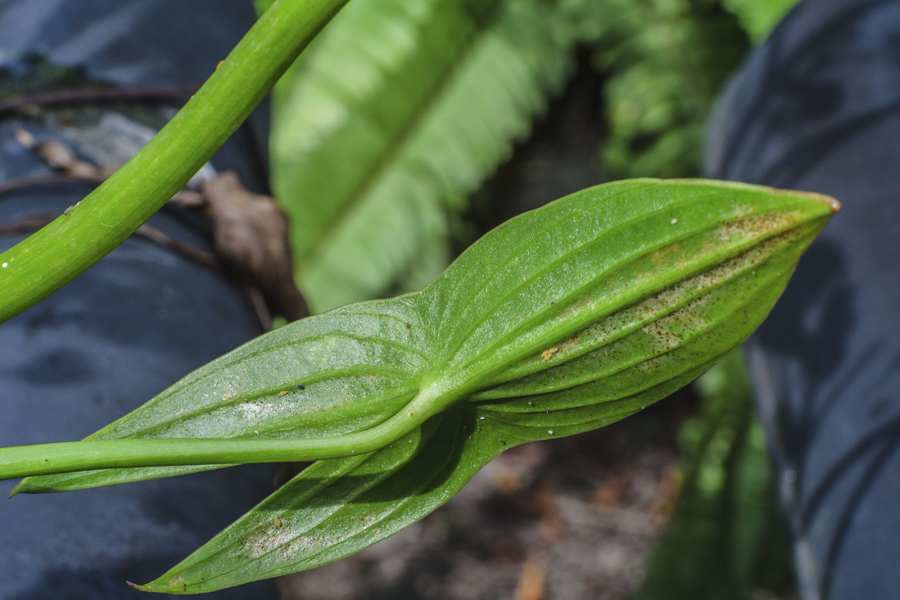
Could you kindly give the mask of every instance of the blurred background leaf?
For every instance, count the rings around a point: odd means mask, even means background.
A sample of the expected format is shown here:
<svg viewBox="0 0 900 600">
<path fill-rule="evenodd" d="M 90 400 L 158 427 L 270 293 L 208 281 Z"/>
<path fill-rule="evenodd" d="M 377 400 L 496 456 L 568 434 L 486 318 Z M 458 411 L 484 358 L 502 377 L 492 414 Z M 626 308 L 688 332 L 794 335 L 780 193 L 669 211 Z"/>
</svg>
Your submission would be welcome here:
<svg viewBox="0 0 900 600">
<path fill-rule="evenodd" d="M 602 152 L 603 170 L 608 179 L 635 177 L 650 173 L 660 177 L 697 176 L 700 171 L 699 161 L 706 118 L 722 84 L 737 66 L 749 47 L 747 35 L 718 3 L 705 0 L 604 0 L 585 19 L 590 23 L 587 35 L 595 41 L 594 67 L 607 75 L 604 96 L 609 133 Z"/>
<path fill-rule="evenodd" d="M 568 77 L 575 36 L 563 12 L 540 0 L 479 1 L 457 0 L 367 0 L 350 4 L 279 84 L 275 98 L 276 126 L 273 130 L 273 187 L 280 202 L 292 218 L 296 277 L 313 310 L 319 312 L 347 303 L 421 288 L 449 264 L 449 238 L 453 220 L 466 205 L 466 198 L 511 152 L 512 142 L 529 134 L 533 117 L 545 108 L 547 94 L 558 90 Z"/>
<path fill-rule="evenodd" d="M 512 153 L 514 143 L 527 139 L 534 121 L 577 72 L 579 52 L 591 57 L 581 67 L 592 70 L 605 81 L 595 111 L 605 123 L 606 134 L 596 160 L 601 177 L 562 191 L 566 193 L 594 183 L 630 177 L 682 177 L 698 175 L 705 120 L 719 90 L 750 48 L 750 39 L 761 39 L 795 0 L 357 0 L 348 5 L 276 88 L 272 139 L 273 190 L 292 219 L 296 277 L 314 312 L 321 312 L 346 303 L 419 289 L 437 275 L 474 237 L 465 216 L 471 196 Z"/>
<path fill-rule="evenodd" d="M 799 0 L 721 0 L 724 8 L 738 17 L 741 26 L 755 43 L 762 41 L 792 7 L 797 4 Z"/>
<path fill-rule="evenodd" d="M 682 425 L 680 438 L 683 453 L 682 488 L 679 503 L 667 532 L 650 560 L 643 586 L 634 596 L 635 600 L 667 600 L 728 598 L 734 600 L 768 597 L 789 591 L 793 581 L 789 544 L 775 496 L 762 428 L 755 419 L 752 395 L 741 351 L 737 351 L 702 376 L 694 385 L 701 398 L 700 412 Z"/>
</svg>

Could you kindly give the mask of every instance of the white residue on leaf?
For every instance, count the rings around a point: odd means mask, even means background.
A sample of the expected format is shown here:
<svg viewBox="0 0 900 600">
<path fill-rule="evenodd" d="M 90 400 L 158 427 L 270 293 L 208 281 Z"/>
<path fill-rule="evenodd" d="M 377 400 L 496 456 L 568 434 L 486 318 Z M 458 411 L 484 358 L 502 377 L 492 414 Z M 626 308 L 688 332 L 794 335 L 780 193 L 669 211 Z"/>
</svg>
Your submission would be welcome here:
<svg viewBox="0 0 900 600">
<path fill-rule="evenodd" d="M 223 393 L 221 398 L 224 403 L 236 397 L 237 395 L 237 391 L 232 384 L 228 384 Z"/>
<path fill-rule="evenodd" d="M 286 521 L 277 516 L 273 521 L 269 523 L 262 529 L 243 541 L 241 545 L 248 550 L 251 558 L 259 558 L 272 552 L 283 547 L 282 558 L 286 558 L 287 550 L 286 546 L 292 542 L 295 537 L 293 530 L 289 527 L 285 527 Z"/>
<path fill-rule="evenodd" d="M 256 417 L 269 415 L 274 411 L 271 405 L 262 401 L 249 401 L 238 404 L 237 408 L 247 417 Z"/>
</svg>

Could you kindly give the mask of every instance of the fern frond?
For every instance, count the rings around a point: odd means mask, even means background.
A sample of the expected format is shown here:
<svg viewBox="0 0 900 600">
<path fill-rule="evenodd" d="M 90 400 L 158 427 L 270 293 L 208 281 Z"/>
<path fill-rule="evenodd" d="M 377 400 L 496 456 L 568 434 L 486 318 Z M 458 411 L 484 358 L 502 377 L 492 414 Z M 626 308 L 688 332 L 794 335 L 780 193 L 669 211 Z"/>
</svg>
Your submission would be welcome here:
<svg viewBox="0 0 900 600">
<path fill-rule="evenodd" d="M 734 17 L 723 10 L 718 2 L 701 0 L 567 0 L 573 10 L 580 11 L 583 36 L 595 45 L 595 66 L 607 76 L 604 92 L 610 133 L 602 153 L 606 175 L 612 179 L 634 177 L 684 177 L 698 175 L 705 122 L 718 91 L 750 46 Z"/>
<path fill-rule="evenodd" d="M 467 196 L 510 153 L 513 142 L 529 134 L 532 118 L 545 107 L 548 96 L 566 81 L 575 38 L 574 29 L 562 12 L 543 0 L 355 0 L 344 9 L 279 86 L 276 98 L 276 125 L 273 130 L 274 186 L 279 201 L 291 216 L 297 280 L 315 312 L 421 285 L 439 273 L 448 263 L 448 213 L 464 208 Z"/>
</svg>

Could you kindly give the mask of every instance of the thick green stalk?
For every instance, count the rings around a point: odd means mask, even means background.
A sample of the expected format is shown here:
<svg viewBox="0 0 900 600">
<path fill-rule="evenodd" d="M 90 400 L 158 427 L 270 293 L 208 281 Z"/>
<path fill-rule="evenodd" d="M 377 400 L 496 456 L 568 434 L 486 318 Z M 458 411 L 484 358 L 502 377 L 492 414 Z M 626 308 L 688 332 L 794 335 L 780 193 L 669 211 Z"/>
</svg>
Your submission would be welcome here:
<svg viewBox="0 0 900 600">
<path fill-rule="evenodd" d="M 375 451 L 402 437 L 451 404 L 459 395 L 458 391 L 447 392 L 438 383 L 425 388 L 402 410 L 379 425 L 366 430 L 340 436 L 298 439 L 209 439 L 191 438 L 101 440 L 57 443 L 0 448 L 0 480 L 97 469 L 160 466 L 311 461 L 357 455 Z"/>
<path fill-rule="evenodd" d="M 203 165 L 246 118 L 305 47 L 348 0 L 277 0 L 262 16 L 205 84 L 173 119 L 143 150 L 98 188 L 64 215 L 0 256 L 0 323 L 8 320 L 57 291 L 114 249 L 169 200 Z"/>
</svg>

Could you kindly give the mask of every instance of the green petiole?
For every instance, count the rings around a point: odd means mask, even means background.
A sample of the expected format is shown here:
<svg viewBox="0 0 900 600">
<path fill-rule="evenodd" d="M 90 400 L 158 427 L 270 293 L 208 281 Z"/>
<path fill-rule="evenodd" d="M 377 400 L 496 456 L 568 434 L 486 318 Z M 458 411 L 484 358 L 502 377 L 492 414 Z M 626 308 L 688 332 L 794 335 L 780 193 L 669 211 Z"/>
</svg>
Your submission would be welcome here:
<svg viewBox="0 0 900 600">
<path fill-rule="evenodd" d="M 348 0 L 276 0 L 224 61 L 205 84 L 173 119 L 143 150 L 73 209 L 0 256 L 0 323 L 5 322 L 54 293 L 109 253 L 144 223 L 186 183 L 250 114 L 304 48 Z"/>
<path fill-rule="evenodd" d="M 340 436 L 300 439 L 256 439 L 152 438 L 67 442 L 0 448 L 0 480 L 100 469 L 165 466 L 314 461 L 369 453 L 384 447 L 405 435 L 448 406 L 458 396 L 441 392 L 437 385 L 424 389 L 402 410 L 380 424 L 369 429 Z"/>
</svg>

